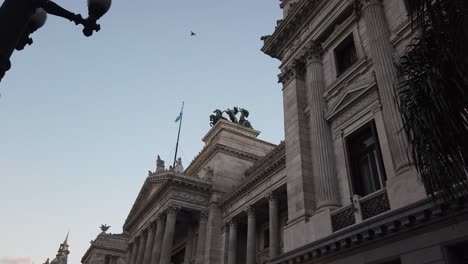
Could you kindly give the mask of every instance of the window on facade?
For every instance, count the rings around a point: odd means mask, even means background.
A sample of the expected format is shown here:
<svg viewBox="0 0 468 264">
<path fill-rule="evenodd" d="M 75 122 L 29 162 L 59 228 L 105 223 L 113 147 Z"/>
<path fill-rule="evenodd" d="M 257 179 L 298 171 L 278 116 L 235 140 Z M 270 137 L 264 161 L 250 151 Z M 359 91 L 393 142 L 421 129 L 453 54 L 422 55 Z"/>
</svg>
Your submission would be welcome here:
<svg viewBox="0 0 468 264">
<path fill-rule="evenodd" d="M 463 242 L 465 243 L 460 243 L 456 245 L 451 246 L 447 248 L 448 262 L 450 264 L 468 264 L 468 242 Z"/>
<path fill-rule="evenodd" d="M 337 72 L 337 76 L 339 76 L 352 66 L 358 59 L 355 45 L 353 35 L 351 34 L 336 47 L 334 51 L 336 68 Z"/>
<path fill-rule="evenodd" d="M 360 129 L 348 137 L 346 141 L 351 172 L 351 178 L 354 194 L 357 194 L 361 196 L 365 196 L 378 190 L 383 188 L 386 179 L 381 156 L 380 148 L 374 122 L 371 122 Z"/>
<path fill-rule="evenodd" d="M 270 242 L 269 237 L 269 229 L 265 229 L 263 232 L 263 238 L 264 244 L 263 242 L 264 248 L 264 249 L 267 248 L 269 248 L 270 244 L 269 246 Z"/>
</svg>

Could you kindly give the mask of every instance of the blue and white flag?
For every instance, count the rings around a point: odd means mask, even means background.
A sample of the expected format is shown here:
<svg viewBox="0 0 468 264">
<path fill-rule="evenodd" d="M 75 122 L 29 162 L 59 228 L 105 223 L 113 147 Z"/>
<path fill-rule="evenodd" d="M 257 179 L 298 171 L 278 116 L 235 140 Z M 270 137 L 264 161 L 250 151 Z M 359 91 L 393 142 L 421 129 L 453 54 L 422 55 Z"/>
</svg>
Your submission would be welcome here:
<svg viewBox="0 0 468 264">
<path fill-rule="evenodd" d="M 175 122 L 178 122 L 182 117 L 183 113 L 181 111 L 180 113 L 175 120 Z"/>
<path fill-rule="evenodd" d="M 180 113 L 175 120 L 176 123 L 180 120 L 182 119 L 184 106 L 184 102 L 183 101 L 182 106 Z"/>
</svg>

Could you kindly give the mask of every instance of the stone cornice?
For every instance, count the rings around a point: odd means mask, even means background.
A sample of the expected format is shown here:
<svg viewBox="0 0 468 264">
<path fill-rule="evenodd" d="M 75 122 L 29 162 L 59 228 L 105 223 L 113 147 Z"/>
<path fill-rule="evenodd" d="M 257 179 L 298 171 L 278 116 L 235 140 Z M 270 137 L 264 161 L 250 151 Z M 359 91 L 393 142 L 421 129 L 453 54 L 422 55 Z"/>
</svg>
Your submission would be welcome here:
<svg viewBox="0 0 468 264">
<path fill-rule="evenodd" d="M 260 160 L 249 169 L 245 173 L 246 176 L 241 183 L 236 189 L 231 192 L 227 194 L 223 198 L 219 203 L 220 207 L 224 207 L 236 200 L 240 197 L 244 195 L 248 191 L 254 187 L 259 182 L 267 177 L 272 175 L 280 170 L 285 167 L 285 144 L 283 140 L 279 145 L 263 158 Z"/>
<path fill-rule="evenodd" d="M 277 25 L 273 35 L 262 37 L 264 44 L 261 50 L 266 54 L 276 59 L 282 60 L 285 48 L 291 44 L 289 43 L 296 39 L 295 36 L 301 33 L 311 19 L 312 20 L 321 10 L 323 5 L 327 3 L 327 0 L 302 0 L 295 4 L 293 8 L 285 19 Z"/>
<path fill-rule="evenodd" d="M 192 191 L 197 190 L 201 192 L 207 192 L 211 190 L 211 183 L 205 180 L 168 171 L 164 173 L 152 175 L 147 178 L 143 188 L 147 185 L 152 185 L 152 183 L 162 183 L 157 188 L 157 189 L 149 198 L 148 193 L 150 192 L 150 188 L 146 188 L 143 194 L 139 195 L 132 208 L 124 224 L 124 230 L 129 230 L 134 223 L 143 215 L 150 210 L 151 207 L 155 205 L 157 201 L 162 195 L 166 193 L 169 188 L 175 186 L 183 187 Z M 143 201 L 143 197 L 147 197 L 147 199 Z"/>
<path fill-rule="evenodd" d="M 308 263 L 313 260 L 320 261 L 360 247 L 376 245 L 380 241 L 406 235 L 412 236 L 416 233 L 425 232 L 425 228 L 437 225 L 445 226 L 463 220 L 468 220 L 468 206 L 466 200 L 460 200 L 458 204 L 444 205 L 435 205 L 429 200 L 425 200 L 409 206 L 395 210 L 390 211 L 343 229 L 324 238 L 288 252 L 270 261 L 274 264 L 299 263 Z"/>
</svg>

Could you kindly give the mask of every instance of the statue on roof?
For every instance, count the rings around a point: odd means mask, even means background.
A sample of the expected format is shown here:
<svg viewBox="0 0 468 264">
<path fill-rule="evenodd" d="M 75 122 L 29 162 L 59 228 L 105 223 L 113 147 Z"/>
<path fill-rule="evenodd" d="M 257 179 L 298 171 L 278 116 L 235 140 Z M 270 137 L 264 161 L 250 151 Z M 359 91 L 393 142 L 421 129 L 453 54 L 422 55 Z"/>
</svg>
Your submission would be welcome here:
<svg viewBox="0 0 468 264">
<path fill-rule="evenodd" d="M 229 108 L 223 111 L 222 111 L 218 109 L 212 112 L 215 114 L 210 115 L 210 126 L 214 126 L 219 120 L 223 119 L 224 120 L 228 120 L 223 115 L 224 112 L 228 115 L 231 122 L 234 123 L 238 124 L 246 128 L 253 129 L 252 125 L 251 124 L 247 119 L 249 115 L 249 111 L 243 108 L 238 107 L 234 107 L 231 109 Z M 237 115 L 239 113 L 240 113 L 240 117 L 238 120 Z"/>
<path fill-rule="evenodd" d="M 222 115 L 223 113 L 224 112 L 218 109 L 217 109 L 212 112 L 215 114 L 210 115 L 210 126 L 212 126 L 216 124 L 219 120 L 223 119 L 224 120 L 228 120 Z"/>
<path fill-rule="evenodd" d="M 106 225 L 107 224 L 102 224 L 100 227 L 101 231 L 104 233 L 111 227 Z"/>
<path fill-rule="evenodd" d="M 180 157 L 175 161 L 175 163 L 174 172 L 179 173 L 183 173 L 184 169 L 182 165 L 182 161 Z"/>
<path fill-rule="evenodd" d="M 238 113 L 239 112 L 237 107 L 233 107 L 233 109 L 229 109 L 229 108 L 224 111 L 227 115 L 228 113 L 229 119 L 230 117 L 231 122 L 236 123 L 238 123 L 238 120 L 236 116 Z"/>
<path fill-rule="evenodd" d="M 164 171 L 165 169 L 165 161 L 161 159 L 159 155 L 157 156 L 156 167 L 156 172 Z"/>
</svg>

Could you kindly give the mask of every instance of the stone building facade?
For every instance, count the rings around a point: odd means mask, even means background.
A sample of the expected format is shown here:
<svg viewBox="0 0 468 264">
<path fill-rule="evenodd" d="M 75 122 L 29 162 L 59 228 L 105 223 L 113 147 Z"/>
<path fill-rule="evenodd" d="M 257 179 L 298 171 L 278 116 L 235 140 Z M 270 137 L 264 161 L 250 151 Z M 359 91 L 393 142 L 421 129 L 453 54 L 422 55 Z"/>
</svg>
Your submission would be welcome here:
<svg viewBox="0 0 468 264">
<path fill-rule="evenodd" d="M 259 132 L 224 120 L 218 121 L 204 137 L 205 147 L 181 174 L 161 167 L 149 173 L 123 227 L 123 243 L 110 244 L 106 251 L 108 256 L 117 256 L 125 264 L 214 263 L 232 264 L 293 263 L 367 263 L 371 264 L 468 263 L 468 209 L 465 199 L 453 204 L 435 204 L 428 197 L 407 157 L 408 144 L 401 130 L 402 123 L 394 97 L 394 86 L 397 79 L 396 63 L 414 36 L 406 10 L 406 0 L 281 0 L 285 18 L 278 21 L 273 35 L 261 37 L 264 42 L 263 52 L 281 61 L 279 80 L 283 85 L 285 141 L 276 145 L 258 139 Z M 102 251 L 92 244 L 82 261 L 86 264 L 107 263 L 90 257 Z"/>
</svg>

